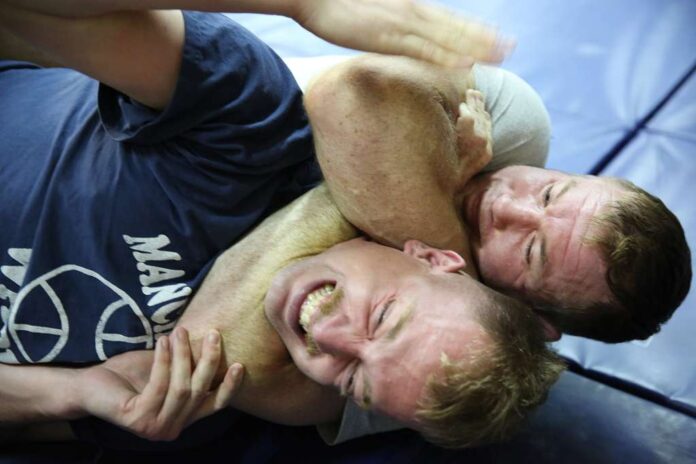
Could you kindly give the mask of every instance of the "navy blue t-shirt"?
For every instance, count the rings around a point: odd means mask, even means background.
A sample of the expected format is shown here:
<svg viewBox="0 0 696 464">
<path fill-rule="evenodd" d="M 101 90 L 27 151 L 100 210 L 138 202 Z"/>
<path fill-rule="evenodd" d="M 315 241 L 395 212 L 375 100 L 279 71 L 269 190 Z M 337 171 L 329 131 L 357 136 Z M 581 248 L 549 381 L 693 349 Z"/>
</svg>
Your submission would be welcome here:
<svg viewBox="0 0 696 464">
<path fill-rule="evenodd" d="M 0 61 L 0 312 L 0 363 L 86 363 L 102 361 L 123 351 L 153 348 L 156 334 L 170 331 L 192 293 L 200 285 L 213 260 L 270 212 L 310 188 L 319 179 L 310 130 L 297 84 L 281 60 L 257 38 L 221 14 L 185 13 L 185 45 L 178 83 L 170 105 L 162 111 L 154 111 L 81 74 L 67 69 L 44 69 L 25 62 Z"/>
</svg>

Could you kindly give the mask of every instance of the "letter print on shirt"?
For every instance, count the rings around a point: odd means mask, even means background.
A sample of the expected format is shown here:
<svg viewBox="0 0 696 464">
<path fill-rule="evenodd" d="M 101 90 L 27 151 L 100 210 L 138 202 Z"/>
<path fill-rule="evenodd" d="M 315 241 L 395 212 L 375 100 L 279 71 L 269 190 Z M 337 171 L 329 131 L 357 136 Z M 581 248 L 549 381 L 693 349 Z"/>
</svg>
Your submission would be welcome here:
<svg viewBox="0 0 696 464">
<path fill-rule="evenodd" d="M 131 250 L 137 262 L 129 271 L 138 272 L 140 284 L 161 284 L 157 286 L 143 286 L 140 290 L 148 299 L 139 304 L 128 292 L 98 272 L 75 264 L 65 264 L 24 282 L 31 253 L 30 249 L 9 249 L 8 253 L 14 262 L 11 266 L 2 266 L 0 279 L 9 285 L 0 284 L 0 362 L 9 363 L 87 362 L 102 361 L 121 352 L 137 349 L 153 349 L 157 335 L 171 331 L 192 290 L 184 283 L 172 283 L 184 276 L 184 271 L 148 265 L 146 258 L 180 260 L 178 253 L 143 254 L 131 245 Z M 170 244 L 167 237 L 158 245 Z"/>
</svg>

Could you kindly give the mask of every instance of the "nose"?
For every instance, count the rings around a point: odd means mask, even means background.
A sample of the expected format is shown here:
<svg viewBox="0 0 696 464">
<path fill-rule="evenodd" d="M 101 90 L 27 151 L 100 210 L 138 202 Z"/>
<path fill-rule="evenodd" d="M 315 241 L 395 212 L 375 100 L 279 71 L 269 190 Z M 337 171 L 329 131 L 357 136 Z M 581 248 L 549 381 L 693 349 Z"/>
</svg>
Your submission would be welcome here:
<svg viewBox="0 0 696 464">
<path fill-rule="evenodd" d="M 324 353 L 339 357 L 347 357 L 354 358 L 359 357 L 361 344 L 360 338 L 353 329 L 348 319 L 345 315 L 337 314 L 332 314 L 321 318 L 314 323 L 310 330 L 311 337 L 319 350 Z"/>
<path fill-rule="evenodd" d="M 523 198 L 519 198 L 501 197 L 494 202 L 492 206 L 493 223 L 495 228 L 500 229 L 511 228 L 509 227 L 529 228 L 538 226 L 543 212 L 534 202 Z"/>
</svg>

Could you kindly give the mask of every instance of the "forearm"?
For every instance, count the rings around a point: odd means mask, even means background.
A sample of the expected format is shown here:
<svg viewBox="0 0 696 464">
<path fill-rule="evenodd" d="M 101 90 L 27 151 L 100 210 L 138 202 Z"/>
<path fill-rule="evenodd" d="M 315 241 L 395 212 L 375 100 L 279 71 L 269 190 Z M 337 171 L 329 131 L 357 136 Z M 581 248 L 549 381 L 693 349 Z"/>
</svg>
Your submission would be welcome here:
<svg viewBox="0 0 696 464">
<path fill-rule="evenodd" d="M 78 388 L 79 378 L 76 374 L 77 369 L 39 366 L 19 366 L 0 364 L 0 424 L 5 425 L 73 419 L 81 417 L 85 415 L 80 406 Z"/>
<path fill-rule="evenodd" d="M 432 74 L 428 66 L 421 67 L 413 62 L 398 58 L 366 57 L 342 65 L 317 80 L 307 93 L 305 102 L 314 132 L 317 155 L 327 182 L 341 212 L 360 229 L 383 242 L 399 246 L 407 239 L 416 238 L 438 247 L 456 250 L 468 258 L 468 238 L 456 207 L 456 193 L 466 166 L 459 157 L 453 120 L 453 111 L 468 82 L 464 75 L 459 84 L 439 87 L 430 85 L 438 76 Z"/>
<path fill-rule="evenodd" d="M 2 27 L 0 27 L 0 59 L 3 59 L 30 62 L 45 67 L 55 67 L 61 65 L 55 59 L 48 54 L 34 47 Z"/>
<path fill-rule="evenodd" d="M 157 9 L 174 9 L 219 12 L 242 12 L 272 14 L 297 17 L 310 0 L 71 0 L 57 1 L 35 0 L 0 0 L 6 3 L 20 8 L 44 14 L 66 17 L 83 17 L 101 15 L 118 11 L 152 10 Z"/>
<path fill-rule="evenodd" d="M 180 13 L 175 11 L 122 12 L 80 19 L 58 17 L 10 6 L 0 3 L 0 26 L 18 39 L 17 44 L 23 44 L 33 49 L 48 62 L 77 70 L 116 89 L 153 108 L 160 109 L 165 107 L 172 95 L 177 81 L 183 42 L 183 21 Z"/>
</svg>

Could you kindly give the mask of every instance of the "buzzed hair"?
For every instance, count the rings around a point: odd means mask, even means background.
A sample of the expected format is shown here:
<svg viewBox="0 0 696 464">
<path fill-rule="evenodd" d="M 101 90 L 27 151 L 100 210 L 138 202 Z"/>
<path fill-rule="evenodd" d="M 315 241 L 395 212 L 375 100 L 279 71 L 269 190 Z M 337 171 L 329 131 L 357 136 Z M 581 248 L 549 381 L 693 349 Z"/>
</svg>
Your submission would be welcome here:
<svg viewBox="0 0 696 464">
<path fill-rule="evenodd" d="M 508 437 L 517 429 L 528 412 L 545 400 L 549 389 L 566 366 L 558 356 L 549 349 L 545 342 L 542 327 L 529 306 L 486 287 L 487 296 L 477 311 L 478 321 L 489 337 L 491 341 L 480 346 L 464 360 L 443 359 L 442 372 L 434 374 L 427 382 L 426 393 L 417 412 L 417 419 L 421 424 L 420 431 L 427 440 L 439 446 L 449 448 L 460 448 L 500 441 Z"/>
<path fill-rule="evenodd" d="M 613 343 L 646 338 L 660 331 L 661 327 L 672 315 L 688 294 L 692 278 L 691 253 L 682 227 L 678 219 L 661 200 L 626 180 L 615 178 L 603 178 L 626 191 L 621 198 L 611 204 L 593 220 L 593 233 L 584 240 L 589 244 L 597 248 L 607 266 L 605 278 L 612 295 L 611 301 L 607 303 L 595 303 L 585 307 L 576 307 L 566 302 L 550 302 L 535 308 L 560 330 L 566 333 Z"/>
</svg>

